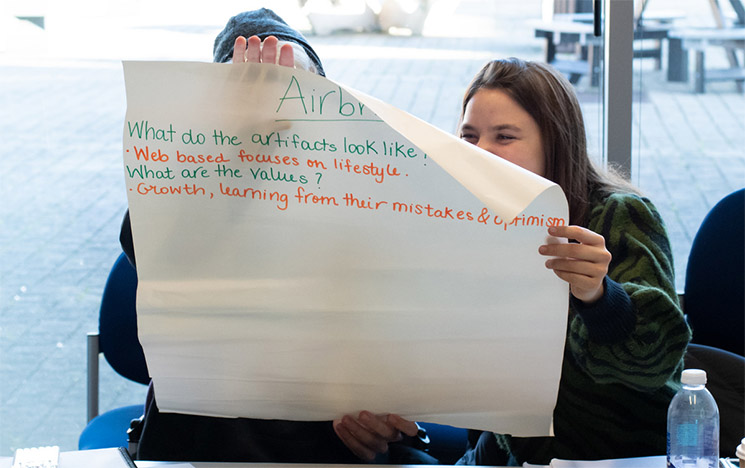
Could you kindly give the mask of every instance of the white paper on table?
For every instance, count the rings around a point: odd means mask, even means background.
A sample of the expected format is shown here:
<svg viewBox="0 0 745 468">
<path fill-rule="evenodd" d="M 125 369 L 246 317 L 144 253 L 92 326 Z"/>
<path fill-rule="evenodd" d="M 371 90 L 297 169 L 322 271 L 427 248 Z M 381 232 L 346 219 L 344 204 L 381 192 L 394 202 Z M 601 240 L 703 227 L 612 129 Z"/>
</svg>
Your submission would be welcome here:
<svg viewBox="0 0 745 468">
<path fill-rule="evenodd" d="M 552 459 L 550 466 L 552 468 L 666 468 L 666 456 L 649 456 L 647 457 L 641 457 L 617 459 L 596 460 L 592 461 L 580 460 L 574 460 Z"/>
<path fill-rule="evenodd" d="M 558 388 L 567 317 L 567 285 L 544 266 L 545 259 L 537 253 L 550 223 L 567 223 L 567 204 L 559 187 L 386 104 L 311 73 L 273 65 L 164 62 L 124 62 L 128 106 L 124 131 L 124 166 L 138 270 L 138 328 L 161 411 L 220 416 L 322 421 L 363 410 L 398 413 L 411 419 L 523 435 L 547 435 Z M 257 162 L 256 155 L 271 157 L 271 162 Z"/>
</svg>

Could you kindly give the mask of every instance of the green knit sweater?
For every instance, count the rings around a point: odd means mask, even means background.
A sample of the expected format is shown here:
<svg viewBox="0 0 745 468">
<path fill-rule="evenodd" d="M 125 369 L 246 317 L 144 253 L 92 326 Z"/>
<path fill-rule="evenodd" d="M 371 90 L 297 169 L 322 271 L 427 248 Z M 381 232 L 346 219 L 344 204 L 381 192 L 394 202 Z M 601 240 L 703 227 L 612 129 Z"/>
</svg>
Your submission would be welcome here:
<svg viewBox="0 0 745 468">
<path fill-rule="evenodd" d="M 664 224 L 656 209 L 648 199 L 629 194 L 614 194 L 604 199 L 597 198 L 593 201 L 587 227 L 603 236 L 613 257 L 605 281 L 605 295 L 590 307 L 573 298 L 570 302 L 569 322 L 559 392 L 554 414 L 554 438 L 515 438 L 497 434 L 498 445 L 512 455 L 512 461 L 548 464 L 551 458 L 582 459 L 617 458 L 666 454 L 666 415 L 669 402 L 679 386 L 684 354 L 691 335 L 678 302 L 675 290 L 672 255 Z"/>
</svg>

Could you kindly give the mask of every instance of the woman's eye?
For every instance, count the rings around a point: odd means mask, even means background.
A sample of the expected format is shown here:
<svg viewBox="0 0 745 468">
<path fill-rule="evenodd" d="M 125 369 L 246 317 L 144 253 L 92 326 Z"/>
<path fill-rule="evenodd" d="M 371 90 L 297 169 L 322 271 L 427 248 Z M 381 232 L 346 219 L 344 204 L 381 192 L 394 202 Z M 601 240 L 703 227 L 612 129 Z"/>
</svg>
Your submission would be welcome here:
<svg viewBox="0 0 745 468">
<path fill-rule="evenodd" d="M 473 134 L 468 133 L 464 133 L 462 134 L 461 134 L 460 138 L 470 143 L 473 143 L 477 141 L 479 139 Z"/>
<path fill-rule="evenodd" d="M 515 138 L 514 136 L 510 135 L 502 134 L 498 134 L 497 136 L 497 140 L 514 140 Z"/>
</svg>

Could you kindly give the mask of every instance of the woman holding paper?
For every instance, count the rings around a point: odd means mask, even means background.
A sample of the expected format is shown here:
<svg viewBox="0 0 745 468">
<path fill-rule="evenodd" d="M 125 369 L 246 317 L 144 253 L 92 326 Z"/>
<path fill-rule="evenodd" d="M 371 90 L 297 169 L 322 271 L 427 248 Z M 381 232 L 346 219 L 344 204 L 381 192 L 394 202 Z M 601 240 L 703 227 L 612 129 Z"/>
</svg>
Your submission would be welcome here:
<svg viewBox="0 0 745 468">
<path fill-rule="evenodd" d="M 570 242 L 548 242 L 537 250 L 547 258 L 545 266 L 570 285 L 569 321 L 559 392 L 553 420 L 554 437 L 520 438 L 485 432 L 459 463 L 501 465 L 527 462 L 547 465 L 552 458 L 595 459 L 661 455 L 666 451 L 666 411 L 679 382 L 690 332 L 680 308 L 674 286 L 673 259 L 664 224 L 654 205 L 621 177 L 599 170 L 587 155 L 585 131 L 581 110 L 571 84 L 560 73 L 545 64 L 511 59 L 491 61 L 475 76 L 463 99 L 459 137 L 558 184 L 565 192 L 569 205 L 570 225 L 549 228 L 548 236 Z"/>
</svg>

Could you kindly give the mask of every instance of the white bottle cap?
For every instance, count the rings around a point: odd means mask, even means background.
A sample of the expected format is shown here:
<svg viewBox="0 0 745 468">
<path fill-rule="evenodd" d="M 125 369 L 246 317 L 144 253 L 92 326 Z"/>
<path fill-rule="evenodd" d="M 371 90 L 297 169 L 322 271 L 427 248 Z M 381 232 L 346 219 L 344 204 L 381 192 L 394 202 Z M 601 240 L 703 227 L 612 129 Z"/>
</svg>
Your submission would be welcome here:
<svg viewBox="0 0 745 468">
<path fill-rule="evenodd" d="M 736 449 L 736 454 L 740 461 L 740 465 L 741 467 L 745 466 L 745 438 L 743 438 L 740 444 Z"/>
<path fill-rule="evenodd" d="M 705 385 L 707 381 L 707 376 L 705 371 L 700 369 L 686 369 L 682 371 L 681 382 L 687 385 Z"/>
</svg>

